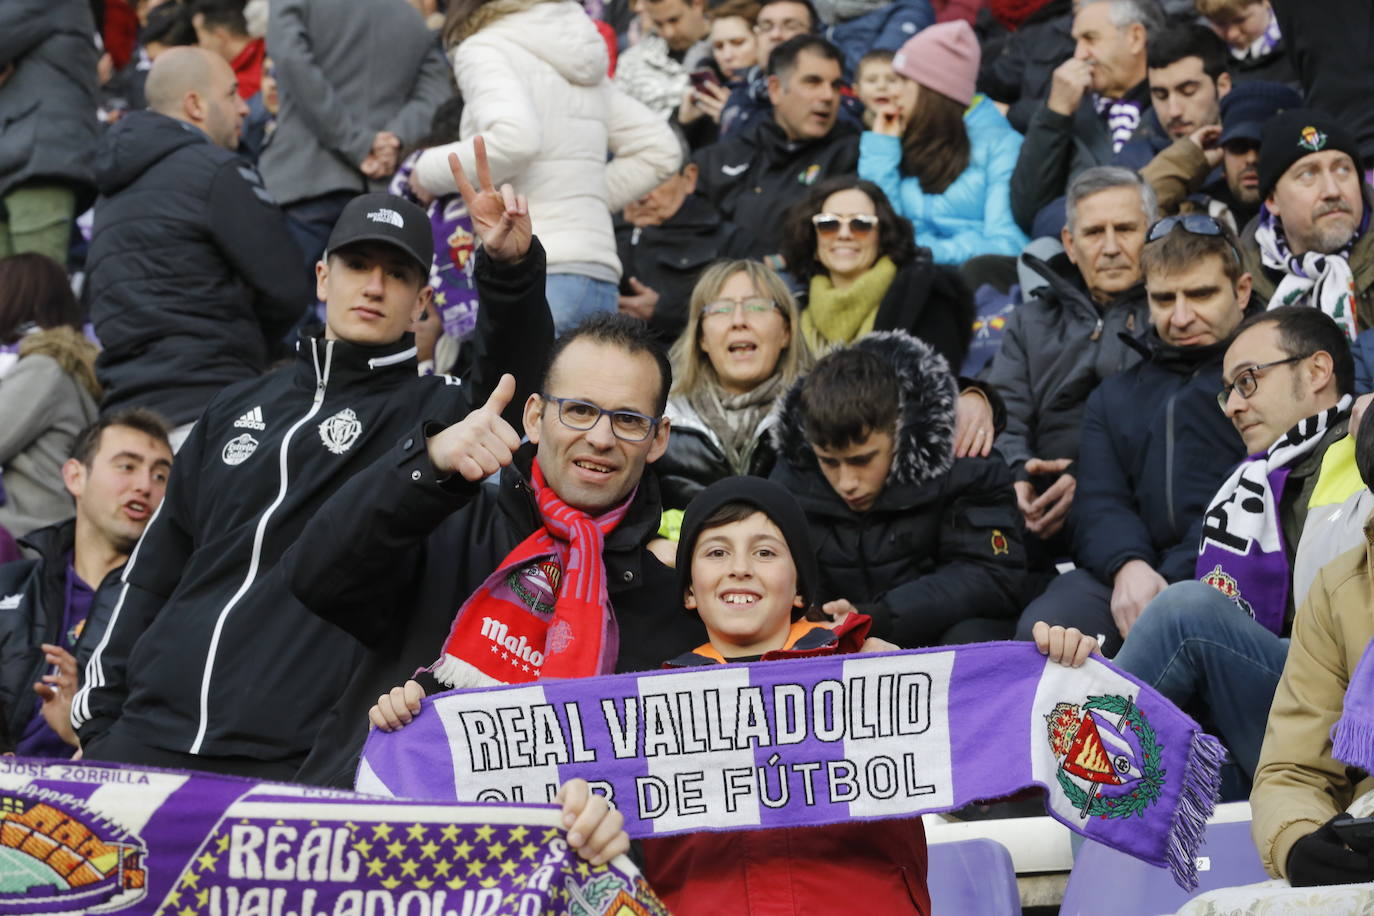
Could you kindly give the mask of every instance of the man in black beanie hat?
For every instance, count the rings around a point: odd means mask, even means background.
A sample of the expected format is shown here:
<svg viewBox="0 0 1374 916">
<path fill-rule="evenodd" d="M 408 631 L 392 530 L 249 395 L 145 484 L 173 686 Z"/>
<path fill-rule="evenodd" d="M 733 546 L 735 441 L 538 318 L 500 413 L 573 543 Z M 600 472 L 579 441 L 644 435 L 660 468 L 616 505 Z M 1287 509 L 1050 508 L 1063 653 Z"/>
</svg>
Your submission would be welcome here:
<svg viewBox="0 0 1374 916">
<path fill-rule="evenodd" d="M 1362 161 L 1356 140 L 1335 117 L 1315 109 L 1292 109 L 1273 117 L 1264 128 L 1258 170 L 1262 209 L 1242 239 L 1247 270 L 1253 275 L 1255 296 L 1269 300 L 1271 307 L 1294 304 L 1315 306 L 1333 318 L 1352 341 L 1359 331 L 1374 325 L 1374 240 L 1368 232 L 1368 208 Z"/>
</svg>

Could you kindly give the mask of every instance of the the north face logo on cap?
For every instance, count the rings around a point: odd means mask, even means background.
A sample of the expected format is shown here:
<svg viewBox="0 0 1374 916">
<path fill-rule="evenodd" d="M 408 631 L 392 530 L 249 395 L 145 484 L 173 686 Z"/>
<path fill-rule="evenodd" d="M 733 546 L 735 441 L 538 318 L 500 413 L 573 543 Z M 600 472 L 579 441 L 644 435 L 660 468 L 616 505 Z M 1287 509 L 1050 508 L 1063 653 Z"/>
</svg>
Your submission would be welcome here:
<svg viewBox="0 0 1374 916">
<path fill-rule="evenodd" d="M 895 69 L 899 69 L 905 67 L 906 63 L 906 59 L 904 53 L 897 53 L 892 60 L 892 67 Z"/>
<path fill-rule="evenodd" d="M 1300 134 L 1299 146 L 1312 152 L 1316 152 L 1321 150 L 1325 147 L 1328 136 L 1313 126 L 1308 126 L 1303 128 Z"/>
<path fill-rule="evenodd" d="M 404 228 L 404 221 L 401 215 L 397 211 L 387 208 L 382 208 L 368 213 L 367 218 L 372 221 L 386 223 L 399 228 Z"/>
</svg>

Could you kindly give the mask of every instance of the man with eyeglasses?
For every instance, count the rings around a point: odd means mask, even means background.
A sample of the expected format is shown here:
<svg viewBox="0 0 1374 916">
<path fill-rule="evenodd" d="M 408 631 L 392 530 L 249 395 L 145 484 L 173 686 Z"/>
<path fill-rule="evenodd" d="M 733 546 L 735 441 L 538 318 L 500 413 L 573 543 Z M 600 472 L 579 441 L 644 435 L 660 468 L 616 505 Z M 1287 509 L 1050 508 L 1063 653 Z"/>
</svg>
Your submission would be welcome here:
<svg viewBox="0 0 1374 916">
<path fill-rule="evenodd" d="M 323 784 L 350 786 L 368 722 L 367 711 L 379 696 L 429 666 L 417 679 L 430 691 L 454 687 L 652 669 L 705 639 L 699 619 L 683 612 L 675 577 L 646 548 L 661 523 L 658 481 L 644 469 L 664 454 L 670 423 L 663 415 L 672 376 L 667 356 L 643 321 L 617 312 L 592 316 L 557 340 L 539 389 L 523 403 L 522 424 L 527 444 L 500 415 L 515 391 L 507 378 L 486 405 L 447 429 L 432 423 L 346 485 L 317 513 L 306 535 L 283 560 L 292 590 L 309 608 L 358 638 L 368 649 L 297 778 Z M 495 632 L 541 650 L 539 659 L 507 652 Z M 499 483 L 482 482 L 499 471 Z"/>
<path fill-rule="evenodd" d="M 1316 307 L 1335 319 L 1352 341 L 1360 331 L 1374 326 L 1374 234 L 1368 231 L 1370 189 L 1364 183 L 1364 166 L 1356 139 L 1337 118 L 1315 109 L 1293 109 L 1276 116 L 1264 128 L 1258 164 L 1259 191 L 1264 201 L 1257 219 L 1242 235 L 1248 269 L 1254 275 L 1256 295 L 1274 304 L 1302 304 Z"/>
<path fill-rule="evenodd" d="M 1238 85 L 1220 99 L 1221 124 L 1205 126 L 1177 140 L 1140 171 L 1156 192 L 1162 213 L 1189 212 L 1201 209 L 1228 222 L 1234 231 L 1239 232 L 1258 214 L 1261 201 L 1258 172 L 1260 142 L 1264 125 L 1281 111 L 1301 106 L 1301 96 L 1293 88 L 1279 83 L 1247 82 Z"/>
<path fill-rule="evenodd" d="M 1225 771 L 1224 797 L 1243 798 L 1256 771 L 1270 705 L 1287 657 L 1295 613 L 1303 603 L 1312 580 L 1294 575 L 1304 567 L 1310 533 L 1328 524 L 1333 509 L 1361 488 L 1348 429 L 1354 372 L 1349 344 L 1334 321 L 1314 308 L 1290 306 L 1259 313 L 1243 322 L 1225 353 L 1218 400 L 1249 454 L 1217 489 L 1203 515 L 1193 580 L 1174 583 L 1152 600 L 1136 620 L 1114 662 L 1181 706 L 1197 711 L 1226 743 L 1235 766 Z"/>
<path fill-rule="evenodd" d="M 1139 346 L 1144 361 L 1105 380 L 1089 395 L 1083 417 L 1076 488 L 1069 525 L 1075 569 L 1055 578 L 1044 594 L 1025 608 L 1016 635 L 1029 640 L 1036 620 L 1073 627 L 1098 638 L 1104 654 L 1114 656 L 1145 605 L 1170 583 L 1192 578 L 1204 510 L 1231 468 L 1247 454 L 1241 438 L 1215 404 L 1226 347 L 1250 301 L 1251 277 L 1244 273 L 1233 233 L 1207 215 L 1193 214 L 1161 220 L 1150 229 L 1141 257 L 1152 327 Z"/>
</svg>

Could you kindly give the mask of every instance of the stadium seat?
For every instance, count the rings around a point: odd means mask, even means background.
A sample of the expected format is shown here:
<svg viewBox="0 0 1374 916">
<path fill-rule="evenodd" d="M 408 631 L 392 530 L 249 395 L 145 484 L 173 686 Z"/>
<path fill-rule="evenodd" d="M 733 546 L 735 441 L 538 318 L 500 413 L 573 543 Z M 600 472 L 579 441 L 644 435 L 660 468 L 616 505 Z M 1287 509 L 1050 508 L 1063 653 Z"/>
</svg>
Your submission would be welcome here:
<svg viewBox="0 0 1374 916">
<path fill-rule="evenodd" d="M 1020 899 L 1015 872 L 1010 854 L 1002 844 L 987 838 L 929 845 L 928 886 L 934 915 L 957 914 L 961 916 L 1005 916 L 1021 913 Z"/>
<path fill-rule="evenodd" d="M 1155 916 L 1173 913 L 1188 900 L 1206 891 L 1258 882 L 1268 879 L 1251 838 L 1249 821 L 1209 824 L 1198 854 L 1199 888 L 1189 893 L 1176 884 L 1168 870 L 1150 865 L 1091 840 L 1083 843 L 1071 872 L 1060 912 L 1061 916 L 1093 916 L 1109 911 L 1114 916 Z"/>
</svg>

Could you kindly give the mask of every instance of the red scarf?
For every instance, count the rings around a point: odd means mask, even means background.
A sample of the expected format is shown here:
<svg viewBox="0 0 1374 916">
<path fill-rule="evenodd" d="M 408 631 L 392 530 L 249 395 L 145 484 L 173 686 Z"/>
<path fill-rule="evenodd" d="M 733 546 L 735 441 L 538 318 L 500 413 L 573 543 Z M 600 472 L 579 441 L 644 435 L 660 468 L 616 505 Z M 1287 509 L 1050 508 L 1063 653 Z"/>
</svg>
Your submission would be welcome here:
<svg viewBox="0 0 1374 916">
<path fill-rule="evenodd" d="M 613 672 L 618 643 L 608 597 L 603 556 L 604 539 L 625 516 L 634 494 L 596 519 L 562 501 L 545 482 L 536 458 L 532 467 L 532 482 L 543 525 L 518 545 L 460 608 L 440 658 L 430 669 L 441 683 L 451 687 L 528 682 L 543 678 L 567 678 L 593 676 Z"/>
</svg>

